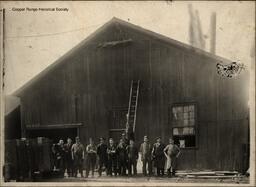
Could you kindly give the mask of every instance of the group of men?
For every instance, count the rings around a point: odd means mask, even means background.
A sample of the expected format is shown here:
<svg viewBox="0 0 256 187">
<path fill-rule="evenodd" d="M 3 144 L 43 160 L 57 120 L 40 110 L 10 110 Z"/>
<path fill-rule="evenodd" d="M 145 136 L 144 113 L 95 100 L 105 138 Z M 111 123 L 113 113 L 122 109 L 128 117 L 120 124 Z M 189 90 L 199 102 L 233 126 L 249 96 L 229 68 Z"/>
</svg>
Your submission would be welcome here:
<svg viewBox="0 0 256 187">
<path fill-rule="evenodd" d="M 157 176 L 163 176 L 165 165 L 166 165 L 168 176 L 170 177 L 175 175 L 176 160 L 180 153 L 179 146 L 175 145 L 173 140 L 169 138 L 169 143 L 166 147 L 162 142 L 160 137 L 157 138 L 155 144 L 151 145 L 147 136 L 144 136 L 144 140 L 138 149 L 133 139 L 128 140 L 124 134 L 122 134 L 122 138 L 116 144 L 112 138 L 110 138 L 107 145 L 104 138 L 100 138 L 100 143 L 96 146 L 92 138 L 89 139 L 89 143 L 85 148 L 78 137 L 76 137 L 74 145 L 69 137 L 65 145 L 63 140 L 60 140 L 58 144 L 54 144 L 52 149 L 54 157 L 54 164 L 55 168 L 64 171 L 66 170 L 69 177 L 77 177 L 78 171 L 83 178 L 83 166 L 85 165 L 86 173 L 85 177 L 89 177 L 90 171 L 93 178 L 97 162 L 97 168 L 99 176 L 102 176 L 102 172 L 106 171 L 107 176 L 126 176 L 137 175 L 137 163 L 139 156 L 139 151 L 141 154 L 142 168 L 144 177 L 153 175 L 155 167 Z"/>
</svg>

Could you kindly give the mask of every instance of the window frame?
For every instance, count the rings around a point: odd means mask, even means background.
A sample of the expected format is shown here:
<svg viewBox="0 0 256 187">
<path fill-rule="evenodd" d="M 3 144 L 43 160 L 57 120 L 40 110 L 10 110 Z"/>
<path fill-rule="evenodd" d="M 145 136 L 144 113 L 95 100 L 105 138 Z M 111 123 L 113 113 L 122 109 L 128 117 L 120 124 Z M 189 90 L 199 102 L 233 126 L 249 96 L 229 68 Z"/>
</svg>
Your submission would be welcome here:
<svg viewBox="0 0 256 187">
<path fill-rule="evenodd" d="M 128 110 L 128 107 L 120 106 L 114 106 L 116 107 L 112 107 L 109 111 L 110 116 L 109 117 L 108 131 L 110 132 L 111 131 L 118 131 L 122 132 L 120 131 L 125 131 L 126 129 L 125 125 L 123 128 L 118 128 L 117 126 L 117 129 L 114 125 L 115 128 L 114 129 L 112 125 L 113 121 L 112 122 L 113 118 L 113 114 L 115 113 L 122 112 L 126 111 L 127 114 Z"/>
<path fill-rule="evenodd" d="M 173 129 L 176 128 L 194 127 L 195 135 L 195 146 L 193 147 L 186 147 L 180 148 L 185 150 L 194 149 L 198 149 L 198 134 L 199 136 L 198 129 L 198 106 L 197 102 L 193 101 L 190 102 L 179 102 L 171 104 L 170 103 L 168 111 L 169 113 L 169 126 L 171 127 L 171 131 L 172 137 L 176 136 L 178 135 L 173 135 Z M 174 107 L 183 106 L 181 107 L 188 106 L 189 105 L 193 105 L 194 107 L 194 126 L 190 125 L 184 126 L 178 126 L 173 124 L 173 115 L 172 110 Z"/>
</svg>

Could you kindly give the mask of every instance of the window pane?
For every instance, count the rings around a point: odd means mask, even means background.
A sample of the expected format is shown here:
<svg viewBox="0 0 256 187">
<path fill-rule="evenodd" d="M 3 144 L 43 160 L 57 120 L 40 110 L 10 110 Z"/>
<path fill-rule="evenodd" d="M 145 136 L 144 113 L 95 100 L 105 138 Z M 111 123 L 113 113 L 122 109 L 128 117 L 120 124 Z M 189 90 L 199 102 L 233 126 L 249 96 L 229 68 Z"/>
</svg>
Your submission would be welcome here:
<svg viewBox="0 0 256 187">
<path fill-rule="evenodd" d="M 190 119 L 194 119 L 194 112 L 189 112 L 189 117 Z"/>
<path fill-rule="evenodd" d="M 173 135 L 183 135 L 183 128 L 173 128 Z"/>
<path fill-rule="evenodd" d="M 189 107 L 189 111 L 195 112 L 194 111 L 194 105 L 190 105 Z"/>
<path fill-rule="evenodd" d="M 183 128 L 178 128 L 178 133 L 179 135 L 183 135 Z"/>
<path fill-rule="evenodd" d="M 173 135 L 179 135 L 178 130 L 178 128 L 173 128 Z"/>
<path fill-rule="evenodd" d="M 182 120 L 183 118 L 183 113 L 178 113 L 177 115 L 178 119 Z"/>
<path fill-rule="evenodd" d="M 189 129 L 190 128 L 186 127 L 184 128 L 183 129 L 183 134 L 185 135 L 189 134 Z"/>
<path fill-rule="evenodd" d="M 183 111 L 183 107 L 177 107 L 177 111 L 178 113 L 182 113 Z"/>
<path fill-rule="evenodd" d="M 184 139 L 180 139 L 179 142 L 180 149 L 181 148 L 185 148 L 185 140 Z"/>
<path fill-rule="evenodd" d="M 182 120 L 178 120 L 177 122 L 176 120 L 176 125 L 180 127 L 183 127 L 184 126 L 184 122 Z"/>
<path fill-rule="evenodd" d="M 184 120 L 184 126 L 188 126 L 189 125 L 188 120 Z"/>
<path fill-rule="evenodd" d="M 195 124 L 195 123 L 194 119 L 190 119 L 189 121 L 189 125 L 194 126 Z"/>
<path fill-rule="evenodd" d="M 173 120 L 177 120 L 178 118 L 177 113 L 173 113 Z"/>
<path fill-rule="evenodd" d="M 189 111 L 189 107 L 187 106 L 184 107 L 184 112 L 188 112 Z"/>
<path fill-rule="evenodd" d="M 195 133 L 195 129 L 192 127 L 189 128 L 189 133 L 190 135 L 194 135 Z"/>
<path fill-rule="evenodd" d="M 183 113 L 183 117 L 184 119 L 188 119 L 188 113 Z"/>
</svg>

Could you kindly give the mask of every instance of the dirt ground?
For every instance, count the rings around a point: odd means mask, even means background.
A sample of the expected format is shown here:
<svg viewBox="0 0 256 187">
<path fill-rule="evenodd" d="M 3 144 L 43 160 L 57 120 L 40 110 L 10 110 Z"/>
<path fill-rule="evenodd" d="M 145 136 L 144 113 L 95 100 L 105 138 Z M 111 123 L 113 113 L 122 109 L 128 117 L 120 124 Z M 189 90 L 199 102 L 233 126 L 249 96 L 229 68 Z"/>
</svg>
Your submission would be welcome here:
<svg viewBox="0 0 256 187">
<path fill-rule="evenodd" d="M 124 184 L 135 183 L 138 185 L 143 184 L 143 186 L 146 185 L 151 185 L 155 183 L 157 184 L 161 183 L 161 185 L 163 185 L 173 183 L 216 183 L 220 184 L 220 183 L 241 184 L 249 184 L 249 177 L 242 177 L 238 179 L 197 179 L 182 177 L 177 176 L 172 178 L 164 177 L 145 177 L 140 174 L 138 176 L 134 177 L 122 177 L 116 176 L 118 177 L 112 177 L 106 176 L 98 177 L 97 175 L 94 177 L 89 176 L 88 178 L 83 178 L 79 177 L 75 178 L 74 177 L 68 178 L 66 177 L 62 178 L 48 179 L 44 181 L 47 182 L 85 182 L 89 185 L 90 184 L 94 184 L 99 185 L 97 184 L 106 185 L 111 185 L 111 183 L 119 184 L 124 183 Z"/>
<path fill-rule="evenodd" d="M 69 178 L 66 177 L 62 178 L 47 179 L 46 182 L 85 182 L 85 185 L 95 185 L 100 186 L 102 185 L 113 186 L 113 182 L 116 185 L 127 185 L 131 186 L 136 185 L 151 186 L 155 184 L 160 184 L 162 186 L 178 183 L 194 183 L 192 184 L 201 183 L 213 183 L 222 184 L 220 183 L 229 184 L 249 184 L 249 177 L 243 176 L 239 178 L 217 179 L 202 179 L 188 178 L 185 176 L 178 176 L 171 178 L 166 177 L 168 176 L 160 177 L 144 177 L 142 174 L 142 163 L 140 158 L 139 157 L 137 165 L 137 169 L 138 175 L 135 177 L 122 177 L 118 176 L 116 177 L 112 177 L 106 176 L 105 171 L 102 176 L 103 177 L 98 177 L 98 173 L 96 171 L 94 177 L 90 177 L 92 176 L 90 174 L 88 178 L 82 178 L 78 175 L 77 179 L 73 177 Z M 176 172 L 179 173 L 179 171 Z M 84 173 L 85 175 L 85 170 Z"/>
</svg>

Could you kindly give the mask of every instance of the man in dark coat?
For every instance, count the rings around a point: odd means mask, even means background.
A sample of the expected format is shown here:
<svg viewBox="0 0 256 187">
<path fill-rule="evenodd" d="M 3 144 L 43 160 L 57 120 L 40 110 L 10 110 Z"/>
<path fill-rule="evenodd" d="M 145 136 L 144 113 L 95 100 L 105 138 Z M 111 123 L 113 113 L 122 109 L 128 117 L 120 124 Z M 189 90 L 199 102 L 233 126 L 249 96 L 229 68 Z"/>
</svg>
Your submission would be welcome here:
<svg viewBox="0 0 256 187">
<path fill-rule="evenodd" d="M 126 174 L 126 165 L 127 161 L 126 163 L 127 159 L 126 146 L 123 139 L 120 139 L 120 143 L 118 144 L 117 149 L 118 165 L 118 171 L 119 175 L 125 176 Z"/>
<path fill-rule="evenodd" d="M 65 164 L 65 168 L 67 171 L 68 177 L 70 177 L 74 175 L 74 172 L 73 163 L 71 150 L 72 146 L 72 141 L 69 137 L 67 140 L 67 142 L 64 146 L 65 154 L 64 158 Z"/>
<path fill-rule="evenodd" d="M 144 136 L 144 141 L 141 145 L 140 148 L 141 156 L 141 160 L 143 165 L 142 167 L 143 175 L 145 176 L 150 175 L 148 176 L 152 175 L 152 165 L 151 156 L 152 148 L 151 144 L 150 144 L 147 136 Z M 148 166 L 148 169 L 145 168 Z M 146 171 L 147 169 L 148 171 L 148 172 Z"/>
<path fill-rule="evenodd" d="M 106 169 L 107 172 L 108 162 L 107 164 L 108 160 L 107 149 L 107 145 L 105 144 L 105 140 L 104 138 L 100 138 L 100 142 L 97 147 L 97 153 L 99 161 L 98 164 L 99 162 L 98 173 L 99 171 L 99 176 L 103 175 L 102 174 L 103 167 L 107 168 Z"/>
<path fill-rule="evenodd" d="M 135 145 L 133 140 L 130 140 L 130 144 L 127 147 L 128 164 L 128 175 L 130 176 L 132 173 L 132 168 L 133 170 L 133 175 L 137 175 L 137 167 L 138 153 L 138 149 Z"/>
<path fill-rule="evenodd" d="M 159 137 L 155 140 L 157 141 L 153 146 L 152 154 L 154 161 L 154 167 L 158 168 L 157 169 L 157 176 L 163 176 L 164 174 L 165 158 L 164 150 L 165 146 L 161 141 L 161 138 Z"/>
<path fill-rule="evenodd" d="M 112 176 L 113 171 L 114 173 L 114 175 L 117 176 L 117 157 L 116 146 L 114 145 L 114 141 L 111 137 L 109 140 L 109 145 L 107 149 L 108 159 L 108 175 Z"/>
</svg>

